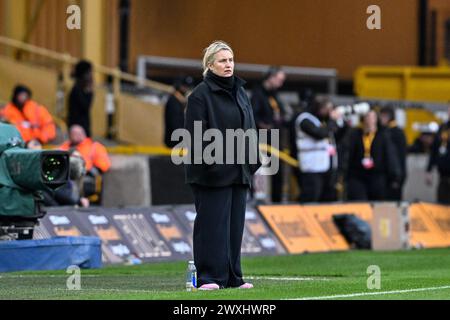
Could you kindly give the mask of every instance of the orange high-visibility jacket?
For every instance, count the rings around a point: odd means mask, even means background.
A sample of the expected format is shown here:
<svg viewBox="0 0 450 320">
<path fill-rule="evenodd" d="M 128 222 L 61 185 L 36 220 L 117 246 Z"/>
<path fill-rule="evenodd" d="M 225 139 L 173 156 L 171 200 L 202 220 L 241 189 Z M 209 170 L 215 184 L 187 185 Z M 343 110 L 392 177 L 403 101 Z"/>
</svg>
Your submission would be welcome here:
<svg viewBox="0 0 450 320">
<path fill-rule="evenodd" d="M 111 166 L 111 162 L 106 149 L 101 143 L 95 142 L 89 138 L 85 138 L 81 143 L 77 145 L 75 149 L 80 153 L 84 160 L 86 164 L 86 170 L 89 171 L 95 166 L 103 172 L 108 171 Z M 70 141 L 67 141 L 58 148 L 67 152 L 70 148 L 71 150 L 71 145 Z"/>
<path fill-rule="evenodd" d="M 2 115 L 6 121 L 16 126 L 22 137 L 25 142 L 35 139 L 39 140 L 43 144 L 47 143 L 56 137 L 56 127 L 52 117 L 46 108 L 31 100 L 28 100 L 24 106 L 22 112 L 12 103 L 8 103 L 2 111 Z"/>
</svg>

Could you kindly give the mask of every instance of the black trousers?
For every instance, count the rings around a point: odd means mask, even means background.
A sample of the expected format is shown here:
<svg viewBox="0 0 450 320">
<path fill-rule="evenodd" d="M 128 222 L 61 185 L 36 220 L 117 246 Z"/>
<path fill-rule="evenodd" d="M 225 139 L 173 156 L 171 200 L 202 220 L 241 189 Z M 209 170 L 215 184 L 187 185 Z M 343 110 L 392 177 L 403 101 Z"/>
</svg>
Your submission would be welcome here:
<svg viewBox="0 0 450 320">
<path fill-rule="evenodd" d="M 370 200 L 386 200 L 386 189 L 387 185 L 385 176 L 381 174 L 371 174 L 364 177 L 353 176 L 349 178 L 347 186 L 347 196 L 348 200 L 361 200 L 365 201 Z"/>
<path fill-rule="evenodd" d="M 438 192 L 437 196 L 438 200 L 439 203 L 444 204 L 450 204 L 450 176 L 447 176 L 441 175 L 439 179 Z"/>
<path fill-rule="evenodd" d="M 282 201 L 283 189 L 283 166 L 281 162 L 279 165 L 279 169 L 275 174 L 271 176 L 271 199 L 273 203 L 279 203 Z"/>
<path fill-rule="evenodd" d="M 234 185 L 227 187 L 207 187 L 196 185 L 191 185 L 194 195 L 197 214 L 194 224 L 194 233 L 193 237 L 194 251 L 194 260 L 197 270 L 197 278 L 198 286 L 209 283 L 217 283 L 221 288 L 234 287 L 238 287 L 243 284 L 241 265 L 240 259 L 241 251 L 241 246 L 244 228 L 246 205 L 246 201 L 248 186 L 244 185 Z"/>
<path fill-rule="evenodd" d="M 396 187 L 397 188 L 392 187 L 392 183 L 388 183 L 388 185 L 386 189 L 386 200 L 391 201 L 401 201 L 403 197 L 403 182 Z"/>
<path fill-rule="evenodd" d="M 336 181 L 334 172 L 330 171 L 322 173 L 301 173 L 300 176 L 300 202 L 304 203 L 313 202 L 331 202 L 337 200 L 337 194 L 335 186 Z"/>
</svg>

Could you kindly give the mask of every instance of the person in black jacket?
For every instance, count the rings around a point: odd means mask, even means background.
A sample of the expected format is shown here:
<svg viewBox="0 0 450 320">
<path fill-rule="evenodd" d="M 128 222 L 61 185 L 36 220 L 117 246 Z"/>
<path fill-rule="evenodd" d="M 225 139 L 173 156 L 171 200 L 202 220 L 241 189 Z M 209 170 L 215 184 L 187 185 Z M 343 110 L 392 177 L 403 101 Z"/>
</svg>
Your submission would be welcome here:
<svg viewBox="0 0 450 320">
<path fill-rule="evenodd" d="M 280 67 L 272 66 L 266 73 L 262 82 L 262 83 L 254 87 L 252 91 L 251 101 L 253 108 L 255 122 L 258 129 L 268 129 L 270 137 L 270 130 L 275 129 L 282 131 L 285 124 L 284 119 L 284 110 L 281 102 L 278 97 L 278 91 L 284 84 L 286 77 L 285 73 Z M 271 177 L 271 194 L 272 202 L 277 203 L 282 201 L 283 174 L 282 165 L 279 171 Z M 284 133 L 280 132 L 280 136 Z M 271 144 L 269 139 L 268 144 Z M 280 140 L 283 141 L 282 137 Z"/>
<path fill-rule="evenodd" d="M 439 203 L 446 204 L 450 204 L 450 105 L 448 108 L 448 121 L 441 126 L 436 136 L 431 149 L 427 170 L 426 181 L 427 185 L 432 185 L 432 170 L 437 167 L 439 174 L 439 183 L 437 193 L 437 199 Z"/>
<path fill-rule="evenodd" d="M 352 131 L 349 136 L 348 146 L 347 193 L 348 200 L 386 200 L 386 189 L 387 181 L 399 181 L 400 177 L 400 169 L 394 148 L 386 130 L 380 130 L 377 121 L 377 115 L 375 111 L 371 110 L 363 117 L 363 123 L 362 128 L 357 128 Z"/>
<path fill-rule="evenodd" d="M 166 104 L 164 113 L 165 125 L 165 135 L 164 139 L 166 147 L 173 148 L 176 144 L 176 142 L 171 140 L 172 133 L 176 130 L 184 127 L 184 114 L 186 106 L 187 101 L 186 96 L 191 88 L 193 81 L 192 77 L 180 77 L 175 81 L 174 88 L 175 86 L 175 91 L 169 98 Z"/>
<path fill-rule="evenodd" d="M 202 291 L 229 287 L 252 288 L 251 284 L 244 282 L 240 262 L 240 254 L 244 225 L 247 193 L 251 184 L 252 176 L 259 167 L 259 161 L 250 161 L 258 157 L 257 139 L 247 139 L 233 150 L 225 149 L 217 161 L 211 162 L 203 157 L 203 152 L 197 153 L 196 148 L 206 152 L 207 145 L 205 140 L 195 136 L 195 129 L 198 124 L 204 134 L 207 129 L 213 129 L 224 137 L 228 129 L 256 132 L 251 104 L 242 85 L 246 82 L 234 75 L 233 50 L 223 41 L 215 41 L 206 49 L 203 61 L 204 79 L 193 91 L 188 98 L 185 120 L 185 126 L 191 137 L 189 150 L 191 163 L 185 165 L 186 183 L 191 185 L 194 195 L 197 214 L 194 225 L 194 259 L 198 276 L 198 285 Z M 237 151 L 244 147 L 245 161 L 240 164 L 236 161 Z"/>
<path fill-rule="evenodd" d="M 72 75 L 75 79 L 75 83 L 70 93 L 69 99 L 67 124 L 68 128 L 72 127 L 74 125 L 79 125 L 85 129 L 87 137 L 91 137 L 91 122 L 90 111 L 94 95 L 93 92 L 93 75 L 92 64 L 87 61 L 83 60 L 76 64 Z"/>
<path fill-rule="evenodd" d="M 400 168 L 400 177 L 398 181 L 388 181 L 387 189 L 386 193 L 387 200 L 396 201 L 402 201 L 402 192 L 403 186 L 406 180 L 407 174 L 407 166 L 406 162 L 407 150 L 407 144 L 406 137 L 402 129 L 398 127 L 398 126 L 395 120 L 395 115 L 394 110 L 391 106 L 387 106 L 380 109 L 380 122 L 383 127 L 387 132 L 393 144 L 395 153 L 397 157 Z"/>
</svg>

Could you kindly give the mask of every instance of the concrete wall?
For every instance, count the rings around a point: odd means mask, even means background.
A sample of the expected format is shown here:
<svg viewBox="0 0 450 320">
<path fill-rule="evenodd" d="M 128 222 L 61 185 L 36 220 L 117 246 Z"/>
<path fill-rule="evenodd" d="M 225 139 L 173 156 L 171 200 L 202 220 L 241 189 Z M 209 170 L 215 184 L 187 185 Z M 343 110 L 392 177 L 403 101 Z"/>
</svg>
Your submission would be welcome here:
<svg viewBox="0 0 450 320">
<path fill-rule="evenodd" d="M 150 206 L 150 176 L 147 156 L 133 156 L 111 155 L 112 166 L 109 172 L 105 174 L 104 178 L 103 197 L 103 205 L 107 207 L 128 206 Z"/>
<path fill-rule="evenodd" d="M 425 173 L 428 162 L 428 155 L 409 155 L 407 161 L 408 172 L 408 176 L 407 181 L 404 187 L 404 201 L 413 201 L 418 200 L 426 202 L 435 202 L 437 189 L 438 176 L 436 172 L 433 173 L 433 182 L 432 186 L 427 186 L 425 183 Z"/>
</svg>

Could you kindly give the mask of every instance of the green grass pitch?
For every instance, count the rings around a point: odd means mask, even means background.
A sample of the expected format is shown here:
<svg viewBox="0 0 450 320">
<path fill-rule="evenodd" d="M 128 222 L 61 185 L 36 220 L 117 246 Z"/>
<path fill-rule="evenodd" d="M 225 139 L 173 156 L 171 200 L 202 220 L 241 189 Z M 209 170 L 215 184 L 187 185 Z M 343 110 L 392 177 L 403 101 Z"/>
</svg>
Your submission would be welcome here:
<svg viewBox="0 0 450 320">
<path fill-rule="evenodd" d="M 184 279 L 187 262 L 152 263 L 135 266 L 110 266 L 95 270 L 81 270 L 81 290 L 68 290 L 66 286 L 68 274 L 64 271 L 27 272 L 13 273 L 0 273 L 0 299 L 185 299 L 231 299 L 235 300 L 258 299 L 400 299 L 450 299 L 450 249 L 429 249 L 389 252 L 356 251 L 263 257 L 243 258 L 243 269 L 248 281 L 254 283 L 255 288 L 250 290 L 228 289 L 211 292 L 184 292 Z M 381 271 L 381 289 L 367 289 L 368 276 L 367 269 L 370 265 L 378 265 Z"/>
</svg>

